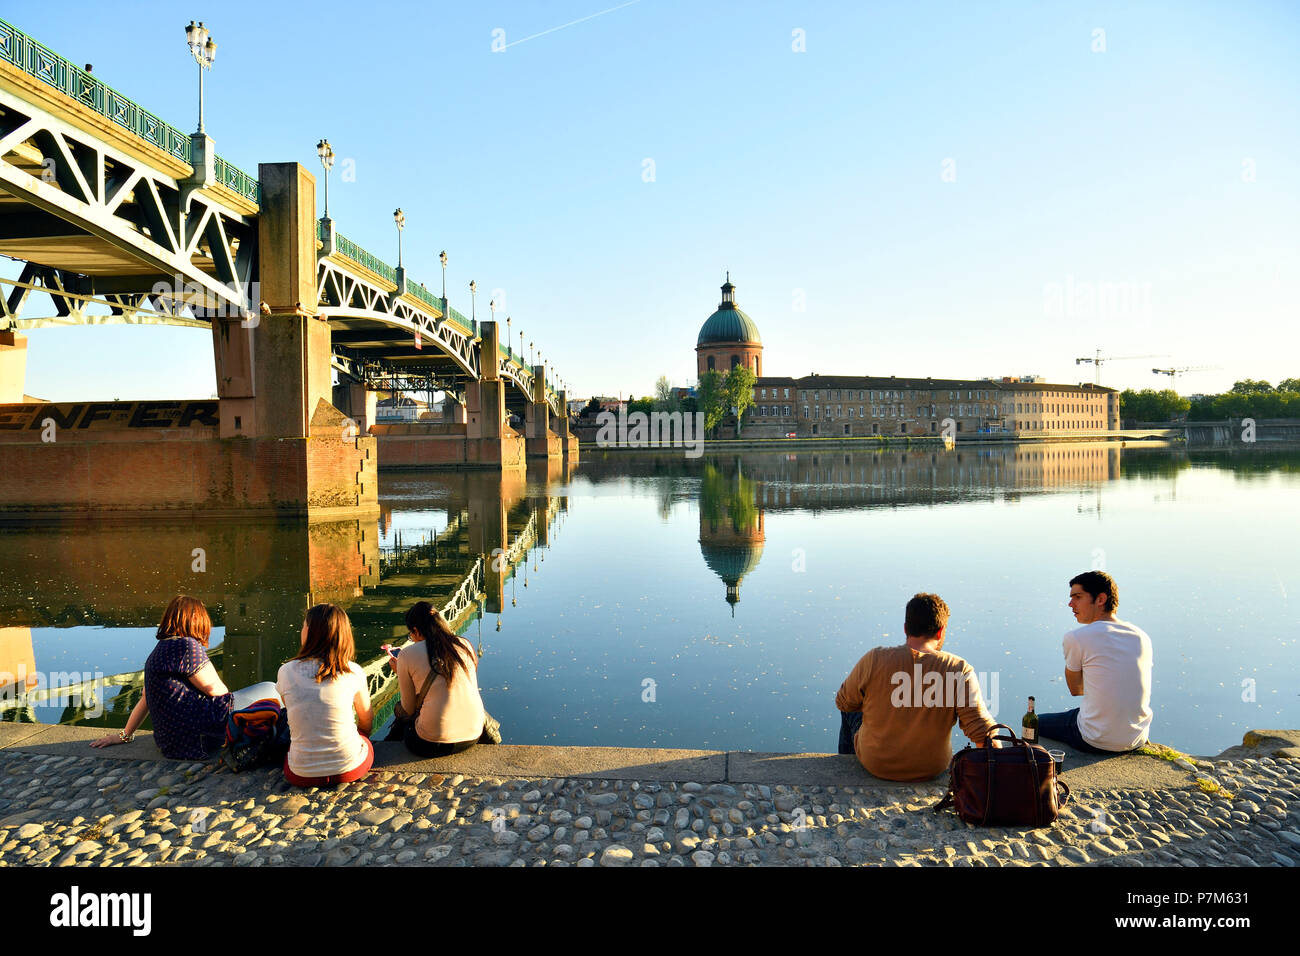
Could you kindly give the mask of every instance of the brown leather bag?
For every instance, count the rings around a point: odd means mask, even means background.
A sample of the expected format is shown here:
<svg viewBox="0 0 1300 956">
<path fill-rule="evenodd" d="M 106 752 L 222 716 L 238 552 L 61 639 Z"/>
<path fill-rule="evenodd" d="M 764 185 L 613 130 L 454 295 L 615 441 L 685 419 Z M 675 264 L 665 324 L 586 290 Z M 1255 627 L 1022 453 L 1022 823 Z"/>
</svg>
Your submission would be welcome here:
<svg viewBox="0 0 1300 956">
<path fill-rule="evenodd" d="M 949 790 L 941 802 L 933 808 L 936 813 L 951 806 L 964 821 L 980 826 L 1004 826 L 1041 827 L 1052 825 L 1069 798 L 1069 787 L 1056 775 L 1054 762 L 1044 748 L 1032 745 L 1020 738 L 1007 725 L 996 724 L 988 736 L 1011 746 L 976 748 L 969 745 L 955 755 L 951 761 Z M 992 737 L 997 729 L 1005 730 L 1010 736 Z"/>
</svg>

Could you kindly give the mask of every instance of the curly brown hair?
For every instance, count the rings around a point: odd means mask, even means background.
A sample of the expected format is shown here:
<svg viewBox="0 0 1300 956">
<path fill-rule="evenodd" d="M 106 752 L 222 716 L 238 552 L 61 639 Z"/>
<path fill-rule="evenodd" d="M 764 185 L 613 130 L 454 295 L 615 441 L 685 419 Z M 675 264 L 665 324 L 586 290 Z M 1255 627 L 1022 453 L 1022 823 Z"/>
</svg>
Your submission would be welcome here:
<svg viewBox="0 0 1300 956">
<path fill-rule="evenodd" d="M 1092 599 L 1103 593 L 1108 596 L 1103 609 L 1109 613 L 1113 613 L 1118 607 L 1117 585 L 1112 577 L 1104 571 L 1091 570 L 1075 576 L 1068 582 L 1072 586 L 1078 584 Z"/>
</svg>

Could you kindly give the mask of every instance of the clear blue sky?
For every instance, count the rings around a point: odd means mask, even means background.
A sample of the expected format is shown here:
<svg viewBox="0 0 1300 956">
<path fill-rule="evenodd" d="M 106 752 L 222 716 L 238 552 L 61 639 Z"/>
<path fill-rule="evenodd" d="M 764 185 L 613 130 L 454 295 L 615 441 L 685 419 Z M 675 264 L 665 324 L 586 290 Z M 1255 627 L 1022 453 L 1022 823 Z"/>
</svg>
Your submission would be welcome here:
<svg viewBox="0 0 1300 956">
<path fill-rule="evenodd" d="M 393 207 L 406 210 L 405 257 L 410 274 L 438 288 L 438 250 L 448 250 L 453 304 L 469 314 L 468 280 L 477 279 L 480 318 L 495 287 L 505 290 L 507 311 L 579 394 L 648 393 L 661 373 L 682 384 L 694 378 L 694 337 L 717 303 L 725 269 L 764 338 L 766 374 L 847 373 L 966 377 L 1034 373 L 1065 383 L 1093 379 L 1077 355 L 1167 353 L 1168 358 L 1109 364 L 1102 382 L 1119 387 L 1167 387 L 1151 365 L 1223 366 L 1179 381 L 1181 392 L 1224 390 L 1236 379 L 1300 377 L 1300 7 L 1293 3 L 697 3 L 644 0 L 539 36 L 527 37 L 614 6 L 617 0 L 477 4 L 225 2 L 215 8 L 155 3 L 62 2 L 7 11 L 5 18 L 185 131 L 196 123 L 196 68 L 183 41 L 183 25 L 201 17 L 221 46 L 207 88 L 206 125 L 221 155 L 252 173 L 259 162 L 297 160 L 316 173 L 315 141 L 326 135 L 340 157 L 331 179 L 331 211 L 342 234 L 394 262 Z M 216 389 L 206 330 L 100 327 L 31 332 L 27 392 L 54 400 L 207 396 Z M 1053 298 L 1069 282 L 1077 292 L 1115 283 L 1115 304 Z M 355 161 L 355 182 L 343 182 L 344 160 Z M 495 28 L 510 46 L 491 51 Z"/>
</svg>

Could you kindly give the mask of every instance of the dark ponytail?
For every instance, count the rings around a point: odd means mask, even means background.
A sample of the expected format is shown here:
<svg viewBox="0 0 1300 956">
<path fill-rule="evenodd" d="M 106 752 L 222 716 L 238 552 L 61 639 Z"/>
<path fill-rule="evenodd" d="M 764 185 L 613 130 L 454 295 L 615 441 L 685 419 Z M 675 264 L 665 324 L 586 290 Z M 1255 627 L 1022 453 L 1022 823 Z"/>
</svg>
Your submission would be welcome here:
<svg viewBox="0 0 1300 956">
<path fill-rule="evenodd" d="M 443 674 L 450 686 L 454 676 L 454 667 L 459 666 L 469 678 L 469 671 L 458 649 L 458 638 L 438 612 L 426 601 L 420 601 L 413 605 L 404 616 L 407 629 L 419 635 L 424 641 L 431 667 L 435 673 Z"/>
</svg>

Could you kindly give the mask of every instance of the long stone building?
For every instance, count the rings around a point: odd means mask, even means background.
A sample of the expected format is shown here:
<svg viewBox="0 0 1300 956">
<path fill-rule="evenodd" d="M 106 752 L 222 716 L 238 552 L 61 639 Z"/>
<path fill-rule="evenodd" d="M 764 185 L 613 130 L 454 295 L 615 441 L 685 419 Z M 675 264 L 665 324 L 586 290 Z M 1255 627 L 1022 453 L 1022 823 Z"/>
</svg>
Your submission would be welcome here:
<svg viewBox="0 0 1300 956">
<path fill-rule="evenodd" d="M 710 371 L 726 372 L 741 365 L 755 372 L 754 406 L 745 416 L 742 433 L 747 437 L 927 436 L 944 434 L 947 419 L 956 433 L 988 433 L 1037 438 L 1086 435 L 1119 428 L 1119 393 L 1094 384 L 1054 384 L 1035 377 L 954 380 L 923 377 L 812 374 L 796 378 L 762 376 L 762 344 L 756 323 L 736 306 L 735 287 L 728 278 L 722 289 L 722 301 L 701 327 L 696 346 L 698 376 Z"/>
</svg>

